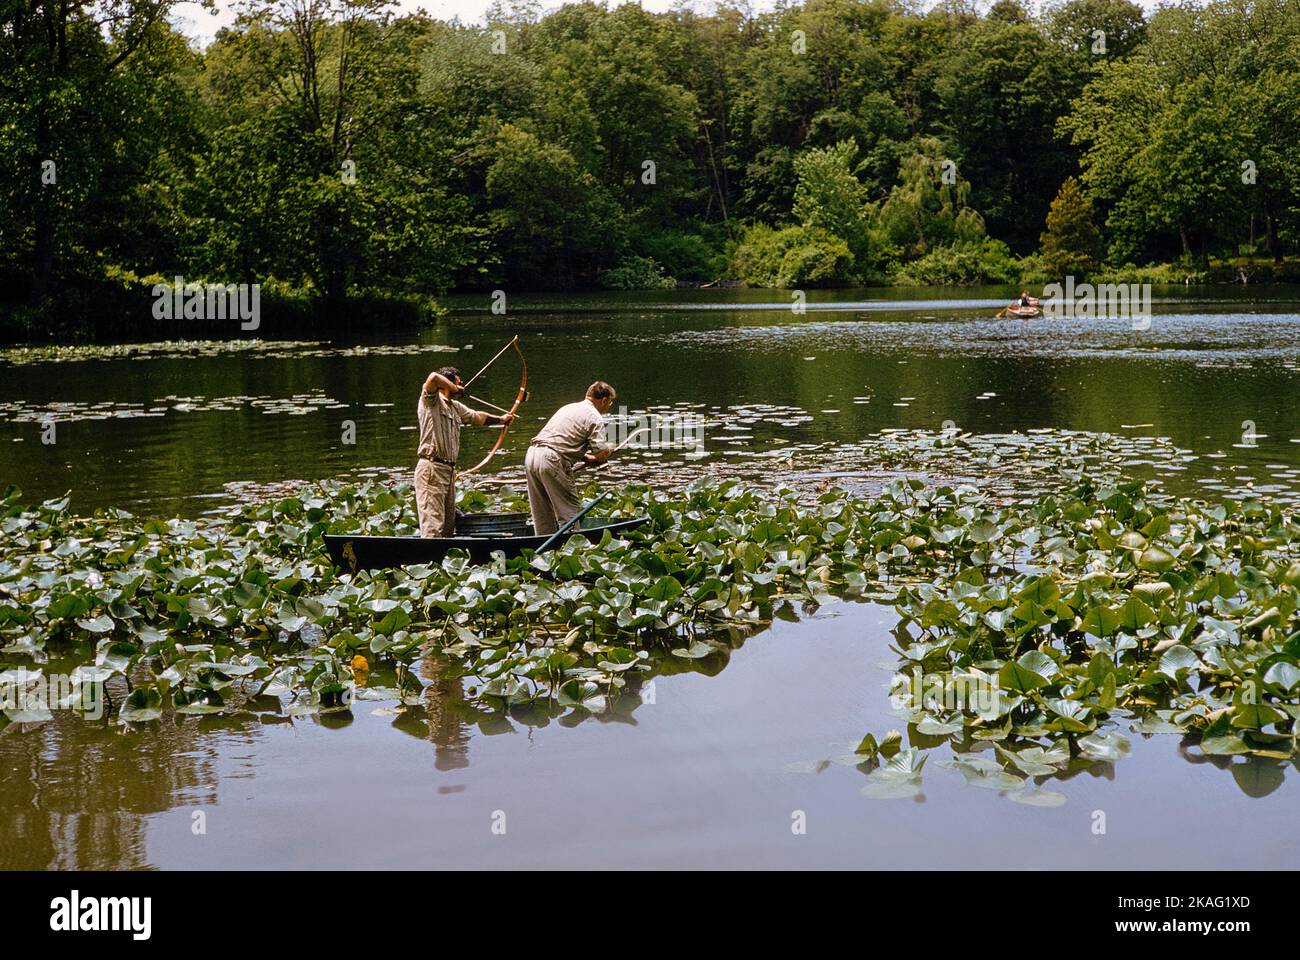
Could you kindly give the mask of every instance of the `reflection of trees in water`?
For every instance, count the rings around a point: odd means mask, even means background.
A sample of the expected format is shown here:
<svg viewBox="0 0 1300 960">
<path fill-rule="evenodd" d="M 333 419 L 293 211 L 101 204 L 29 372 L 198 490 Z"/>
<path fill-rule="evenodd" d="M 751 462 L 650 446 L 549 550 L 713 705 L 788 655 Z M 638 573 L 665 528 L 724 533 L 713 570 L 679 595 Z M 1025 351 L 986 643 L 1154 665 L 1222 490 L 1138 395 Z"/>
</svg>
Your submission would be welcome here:
<svg viewBox="0 0 1300 960">
<path fill-rule="evenodd" d="M 212 804 L 216 799 L 215 745 L 205 744 L 200 723 L 190 719 L 152 723 L 139 730 L 122 731 L 112 720 L 88 721 L 65 711 L 56 711 L 53 720 L 23 729 L 13 723 L 0 732 L 0 869 L 128 869 L 149 867 L 145 843 L 146 817 L 180 804 Z"/>
</svg>

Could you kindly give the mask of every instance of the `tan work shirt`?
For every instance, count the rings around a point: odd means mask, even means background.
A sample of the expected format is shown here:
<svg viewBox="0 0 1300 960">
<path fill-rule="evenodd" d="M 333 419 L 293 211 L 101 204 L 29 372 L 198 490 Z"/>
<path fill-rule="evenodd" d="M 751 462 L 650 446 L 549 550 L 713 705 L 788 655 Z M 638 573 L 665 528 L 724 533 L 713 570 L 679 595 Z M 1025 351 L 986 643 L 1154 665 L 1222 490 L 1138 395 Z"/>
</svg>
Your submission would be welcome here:
<svg viewBox="0 0 1300 960">
<path fill-rule="evenodd" d="M 549 448 L 559 455 L 567 468 L 571 470 L 576 464 L 583 460 L 584 454 L 603 448 L 606 444 L 603 416 L 588 399 L 562 406 L 548 421 L 542 429 L 532 440 L 531 444 Z"/>
<path fill-rule="evenodd" d="M 461 428 L 466 421 L 472 421 L 475 412 L 458 400 L 444 398 L 439 392 L 427 393 L 422 390 L 418 408 L 419 437 L 418 456 L 424 459 L 455 463 L 459 454 Z"/>
</svg>

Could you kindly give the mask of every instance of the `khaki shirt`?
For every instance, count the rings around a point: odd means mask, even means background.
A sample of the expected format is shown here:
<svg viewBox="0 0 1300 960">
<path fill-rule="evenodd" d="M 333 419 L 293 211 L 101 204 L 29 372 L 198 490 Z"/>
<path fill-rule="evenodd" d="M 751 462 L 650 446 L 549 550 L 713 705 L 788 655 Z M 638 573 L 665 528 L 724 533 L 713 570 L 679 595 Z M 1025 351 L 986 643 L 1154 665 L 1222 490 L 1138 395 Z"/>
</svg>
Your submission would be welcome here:
<svg viewBox="0 0 1300 960">
<path fill-rule="evenodd" d="M 455 462 L 459 454 L 461 428 L 466 421 L 472 422 L 474 411 L 458 400 L 444 398 L 439 392 L 427 393 L 422 390 L 418 408 L 419 437 L 418 456 L 423 459 Z"/>
<path fill-rule="evenodd" d="M 585 453 L 603 448 L 606 444 L 603 416 L 588 399 L 562 406 L 532 440 L 532 444 L 548 448 L 558 453 L 566 467 L 571 469 L 582 460 Z"/>
</svg>

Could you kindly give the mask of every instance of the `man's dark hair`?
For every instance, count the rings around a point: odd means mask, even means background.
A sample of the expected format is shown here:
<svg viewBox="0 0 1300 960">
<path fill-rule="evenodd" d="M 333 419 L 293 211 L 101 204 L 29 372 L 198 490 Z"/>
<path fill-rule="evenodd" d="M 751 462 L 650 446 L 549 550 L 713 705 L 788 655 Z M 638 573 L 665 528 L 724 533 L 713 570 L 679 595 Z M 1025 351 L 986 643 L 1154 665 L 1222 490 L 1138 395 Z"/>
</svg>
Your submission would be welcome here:
<svg viewBox="0 0 1300 960">
<path fill-rule="evenodd" d="M 447 366 L 438 370 L 438 374 L 450 380 L 454 383 L 460 380 L 461 376 L 459 371 L 456 367 Z"/>
<path fill-rule="evenodd" d="M 586 396 L 596 400 L 602 400 L 608 398 L 616 398 L 616 393 L 613 387 L 602 381 L 596 381 L 587 389 Z"/>
</svg>

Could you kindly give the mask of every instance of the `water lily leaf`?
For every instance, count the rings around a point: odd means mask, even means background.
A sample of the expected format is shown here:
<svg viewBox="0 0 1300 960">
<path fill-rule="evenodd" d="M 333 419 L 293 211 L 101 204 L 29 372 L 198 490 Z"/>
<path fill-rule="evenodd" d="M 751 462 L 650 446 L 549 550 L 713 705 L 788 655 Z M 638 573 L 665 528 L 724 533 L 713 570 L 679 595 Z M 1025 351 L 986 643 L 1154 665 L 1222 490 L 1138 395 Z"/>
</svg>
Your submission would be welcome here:
<svg viewBox="0 0 1300 960">
<path fill-rule="evenodd" d="M 1195 652 L 1182 645 L 1174 645 L 1165 650 L 1160 659 L 1159 666 L 1159 672 L 1176 680 L 1180 678 L 1180 672 L 1197 671 L 1201 668 L 1201 663 Z"/>
<path fill-rule="evenodd" d="M 408 626 L 412 621 L 406 610 L 400 607 L 394 607 L 374 626 L 375 634 L 382 636 L 392 636 L 395 632 Z"/>
<path fill-rule="evenodd" d="M 964 722 L 960 715 L 944 720 L 926 715 L 923 719 L 916 723 L 917 730 L 922 734 L 941 737 L 960 732 L 964 727 Z"/>
<path fill-rule="evenodd" d="M 701 659 L 710 655 L 715 652 L 713 647 L 702 641 L 695 641 L 687 648 L 676 648 L 671 651 L 673 656 L 691 659 Z"/>
<path fill-rule="evenodd" d="M 1133 726 L 1134 731 L 1143 734 L 1184 734 L 1183 728 L 1166 717 L 1154 713 L 1142 716 L 1138 722 Z"/>
<path fill-rule="evenodd" d="M 1056 745 L 1049 749 L 1035 746 L 1013 751 L 996 744 L 998 755 L 1010 762 L 1027 776 L 1049 776 L 1055 774 L 1059 768 L 1069 762 L 1069 751 L 1062 745 Z"/>
<path fill-rule="evenodd" d="M 1144 603 L 1135 596 L 1130 596 L 1118 610 L 1119 626 L 1128 633 L 1136 633 L 1142 628 L 1153 622 L 1155 618 L 1153 611 Z"/>
<path fill-rule="evenodd" d="M 145 722 L 160 719 L 162 715 L 162 695 L 157 689 L 140 687 L 132 691 L 119 709 L 119 720 L 123 722 Z"/>
<path fill-rule="evenodd" d="M 1019 665 L 1044 678 L 1049 679 L 1059 672 L 1058 664 L 1051 657 L 1039 650 L 1030 650 L 1023 654 L 1017 661 Z"/>
<path fill-rule="evenodd" d="M 1219 736 L 1203 738 L 1199 745 L 1202 752 L 1208 755 L 1223 756 L 1246 754 L 1250 752 L 1251 748 L 1240 733 L 1233 733 Z"/>
<path fill-rule="evenodd" d="M 1033 579 L 1015 593 L 1018 599 L 1032 602 L 1041 607 L 1045 607 L 1055 604 L 1060 597 L 1060 589 L 1057 583 L 1051 577 L 1041 576 Z"/>
<path fill-rule="evenodd" d="M 1104 604 L 1095 604 L 1088 609 L 1081 622 L 1080 627 L 1086 633 L 1102 638 L 1108 637 L 1115 633 L 1122 625 L 1121 613 Z"/>
<path fill-rule="evenodd" d="M 892 758 L 900 752 L 902 744 L 902 733 L 897 730 L 890 730 L 881 738 L 879 746 L 879 755 L 888 758 Z"/>
<path fill-rule="evenodd" d="M 1279 687 L 1288 694 L 1300 681 L 1300 667 L 1286 661 L 1279 661 L 1270 666 L 1263 677 L 1265 683 Z"/>
<path fill-rule="evenodd" d="M 130 644 L 122 642 L 114 642 L 103 647 L 97 655 L 96 665 L 106 667 L 118 673 L 125 673 L 134 659 L 138 657 L 140 652 L 137 648 Z"/>
<path fill-rule="evenodd" d="M 1154 545 L 1146 548 L 1138 557 L 1136 564 L 1140 570 L 1156 572 L 1163 572 L 1173 567 L 1177 562 L 1177 558 L 1164 549 Z"/>
<path fill-rule="evenodd" d="M 1285 719 L 1285 714 L 1266 703 L 1237 702 L 1233 708 L 1231 725 L 1241 729 L 1259 730 L 1268 725 Z"/>
<path fill-rule="evenodd" d="M 958 769 L 965 779 L 968 785 L 999 791 L 1011 791 L 1018 790 L 1025 784 L 1025 778 L 1000 768 L 996 770 L 982 770 L 962 763 Z"/>
<path fill-rule="evenodd" d="M 998 672 L 998 679 L 1000 687 L 1004 690 L 1028 693 L 1047 686 L 1049 682 L 1045 677 L 1017 662 L 1011 662 L 1004 665 Z"/>
<path fill-rule="evenodd" d="M 682 595 L 684 591 L 682 585 L 674 576 L 662 576 L 646 594 L 651 599 L 667 602 L 671 601 Z"/>
<path fill-rule="evenodd" d="M 1040 789 L 1028 790 L 1011 791 L 1006 794 L 1007 799 L 1026 805 L 1044 807 L 1058 807 L 1067 804 L 1067 799 L 1065 795 L 1054 791 Z"/>
<path fill-rule="evenodd" d="M 1081 753 L 1090 759 L 1102 761 L 1116 761 L 1128 755 L 1131 751 L 1131 742 L 1119 733 L 1112 730 L 1095 732 L 1078 740 L 1078 747 Z"/>
<path fill-rule="evenodd" d="M 861 789 L 862 795 L 874 799 L 900 799 L 915 796 L 919 791 L 922 770 L 927 759 L 925 755 L 913 747 L 901 750 L 867 775 L 868 784 Z"/>
<path fill-rule="evenodd" d="M 77 620 L 77 625 L 91 633 L 109 633 L 114 629 L 115 623 L 113 619 L 104 613 L 94 618 L 90 619 Z"/>
</svg>

